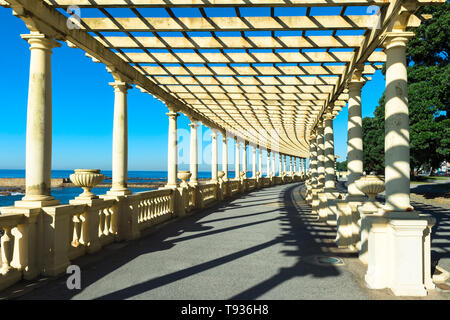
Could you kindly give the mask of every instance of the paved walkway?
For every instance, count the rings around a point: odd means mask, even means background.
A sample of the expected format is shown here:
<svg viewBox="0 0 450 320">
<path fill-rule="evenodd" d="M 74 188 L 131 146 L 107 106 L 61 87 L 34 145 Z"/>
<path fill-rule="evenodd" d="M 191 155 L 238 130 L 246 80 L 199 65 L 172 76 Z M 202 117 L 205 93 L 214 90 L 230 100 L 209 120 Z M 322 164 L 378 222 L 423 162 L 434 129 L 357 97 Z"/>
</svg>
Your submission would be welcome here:
<svg viewBox="0 0 450 320">
<path fill-rule="evenodd" d="M 82 290 L 69 291 L 66 287 L 66 277 L 62 277 L 35 289 L 21 298 L 25 299 L 378 299 L 396 299 L 386 290 L 372 291 L 365 288 L 362 281 L 364 267 L 351 255 L 334 249 L 335 229 L 317 221 L 300 196 L 299 190 L 304 184 L 298 183 L 259 190 L 210 210 L 171 222 L 148 236 L 126 244 L 114 244 L 102 251 L 107 253 L 82 267 Z M 343 259 L 345 266 L 319 266 L 314 264 L 313 255 L 332 255 Z M 432 295 L 427 298 L 440 298 Z"/>
</svg>

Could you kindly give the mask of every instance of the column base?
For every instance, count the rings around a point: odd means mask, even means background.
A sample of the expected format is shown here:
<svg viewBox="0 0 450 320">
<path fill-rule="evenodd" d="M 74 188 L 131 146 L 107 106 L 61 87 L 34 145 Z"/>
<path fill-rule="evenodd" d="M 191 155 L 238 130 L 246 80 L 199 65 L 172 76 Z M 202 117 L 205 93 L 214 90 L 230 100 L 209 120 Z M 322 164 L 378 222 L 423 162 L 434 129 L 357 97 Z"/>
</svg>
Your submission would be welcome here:
<svg viewBox="0 0 450 320">
<path fill-rule="evenodd" d="M 428 269 L 431 268 L 430 261 L 430 250 L 428 245 L 429 239 L 430 220 L 428 216 L 416 215 L 417 217 L 409 217 L 412 212 L 390 212 L 387 216 L 371 215 L 365 217 L 369 226 L 368 247 L 368 252 L 369 256 L 367 273 L 365 277 L 368 288 L 378 289 L 389 288 L 397 296 L 426 296 L 428 285 L 431 280 L 430 274 Z"/>
<path fill-rule="evenodd" d="M 53 199 L 49 200 L 25 200 L 15 201 L 15 202 L 14 206 L 20 208 L 39 208 L 52 206 L 56 206 L 60 204 L 60 201 L 56 199 Z"/>
<path fill-rule="evenodd" d="M 112 189 L 106 192 L 108 193 L 105 194 L 112 196 L 123 196 L 132 194 L 132 193 L 129 189 L 125 189 L 117 190 Z"/>
</svg>

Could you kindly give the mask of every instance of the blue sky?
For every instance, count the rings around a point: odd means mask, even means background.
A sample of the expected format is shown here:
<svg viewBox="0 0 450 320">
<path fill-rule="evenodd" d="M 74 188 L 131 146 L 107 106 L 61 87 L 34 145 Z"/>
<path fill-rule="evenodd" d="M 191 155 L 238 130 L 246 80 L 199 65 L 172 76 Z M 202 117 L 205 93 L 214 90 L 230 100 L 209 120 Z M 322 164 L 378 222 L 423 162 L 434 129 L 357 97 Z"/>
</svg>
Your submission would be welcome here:
<svg viewBox="0 0 450 320">
<path fill-rule="evenodd" d="M 112 87 L 108 83 L 113 80 L 103 64 L 94 63 L 79 49 L 71 49 L 64 43 L 61 48 L 54 49 L 52 57 L 53 97 L 53 169 L 96 168 L 107 170 L 111 169 L 113 110 L 114 96 Z M 0 169 L 23 169 L 25 165 L 25 145 L 26 115 L 30 53 L 28 43 L 20 38 L 20 34 L 29 33 L 22 20 L 13 16 L 10 9 L 0 8 L 0 34 L 3 44 L 0 65 L 2 72 L 0 79 L 1 105 L 0 128 Z M 128 93 L 129 133 L 129 170 L 166 170 L 167 156 L 167 109 L 161 102 L 135 88 Z M 362 95 L 363 107 L 363 116 L 371 116 L 384 90 L 384 76 L 378 70 L 373 79 L 364 86 Z M 343 109 L 334 122 L 335 134 L 335 152 L 342 159 L 346 159 L 347 121 L 347 107 Z M 188 130 L 189 119 L 183 115 L 179 117 L 179 128 Z M 207 129 L 203 127 L 204 140 L 202 145 L 206 147 L 210 144 Z M 233 143 L 229 143 L 229 162 L 232 163 L 234 147 Z M 202 164 L 199 170 L 209 170 L 208 164 Z M 221 144 L 219 144 L 219 159 L 221 159 Z M 180 165 L 180 169 L 187 169 L 187 165 Z"/>
</svg>

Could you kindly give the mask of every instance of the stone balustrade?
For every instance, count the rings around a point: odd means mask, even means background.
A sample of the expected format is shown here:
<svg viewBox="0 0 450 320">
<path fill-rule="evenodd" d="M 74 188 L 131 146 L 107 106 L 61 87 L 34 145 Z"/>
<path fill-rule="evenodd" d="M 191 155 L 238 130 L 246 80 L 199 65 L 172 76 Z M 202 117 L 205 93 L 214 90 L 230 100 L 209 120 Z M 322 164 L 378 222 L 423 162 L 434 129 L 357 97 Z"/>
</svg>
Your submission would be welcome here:
<svg viewBox="0 0 450 320">
<path fill-rule="evenodd" d="M 69 204 L 38 208 L 0 207 L 0 228 L 3 234 L 1 238 L 1 258 L 2 266 L 0 278 L 0 291 L 23 279 L 32 280 L 40 275 L 53 276 L 64 273 L 73 260 L 84 255 L 98 252 L 105 246 L 114 242 L 139 238 L 142 232 L 157 224 L 209 207 L 222 200 L 242 193 L 271 185 L 299 181 L 295 178 L 287 176 L 283 178 L 276 177 L 233 179 L 219 183 L 210 183 L 193 186 L 187 184 L 176 188 L 168 188 L 125 195 L 102 195 L 93 199 L 73 199 Z"/>
</svg>

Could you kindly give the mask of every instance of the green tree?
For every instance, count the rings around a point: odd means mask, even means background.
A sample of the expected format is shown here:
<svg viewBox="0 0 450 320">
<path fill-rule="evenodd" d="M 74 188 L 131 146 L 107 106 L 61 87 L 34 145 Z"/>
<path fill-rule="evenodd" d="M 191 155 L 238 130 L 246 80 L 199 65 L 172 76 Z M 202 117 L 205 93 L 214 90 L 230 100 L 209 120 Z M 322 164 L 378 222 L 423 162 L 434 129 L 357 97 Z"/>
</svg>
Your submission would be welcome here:
<svg viewBox="0 0 450 320">
<path fill-rule="evenodd" d="M 421 168 L 436 168 L 441 162 L 450 158 L 450 120 L 448 116 L 449 106 L 450 78 L 450 68 L 448 64 L 448 59 L 450 32 L 450 6 L 447 2 L 438 6 L 424 6 L 418 14 L 432 14 L 432 19 L 426 21 L 415 31 L 416 35 L 408 44 L 407 52 L 408 70 L 408 93 L 410 120 L 411 168 L 417 170 Z M 383 171 L 384 165 L 384 96 L 376 108 L 373 117 L 363 119 L 364 166 L 366 171 Z"/>
</svg>

